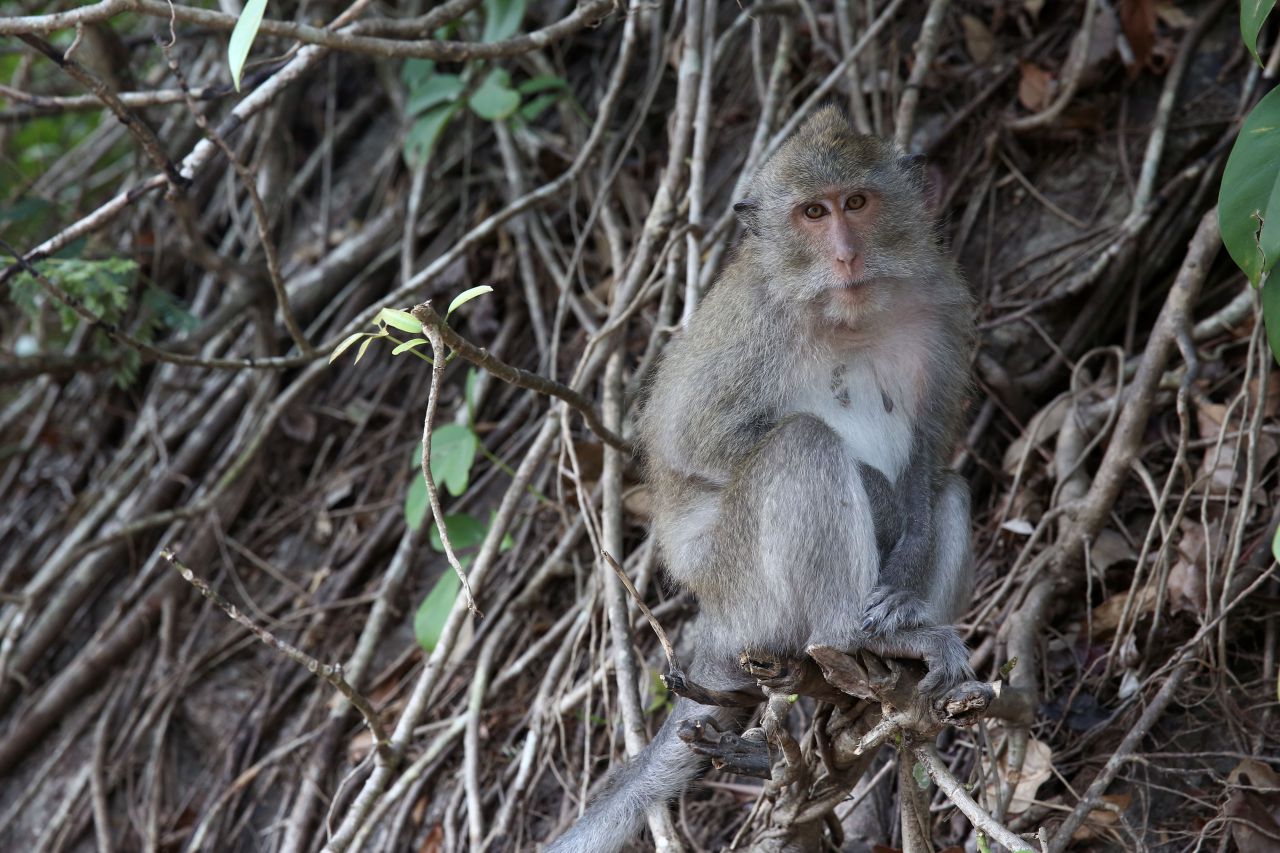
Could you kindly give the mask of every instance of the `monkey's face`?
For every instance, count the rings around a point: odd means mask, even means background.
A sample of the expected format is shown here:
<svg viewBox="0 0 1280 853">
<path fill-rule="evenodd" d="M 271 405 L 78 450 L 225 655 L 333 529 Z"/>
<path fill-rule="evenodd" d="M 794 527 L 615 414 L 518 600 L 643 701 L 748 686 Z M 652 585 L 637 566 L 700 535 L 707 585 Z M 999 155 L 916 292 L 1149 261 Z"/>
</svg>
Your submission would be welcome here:
<svg viewBox="0 0 1280 853">
<path fill-rule="evenodd" d="M 856 328 L 923 295 L 929 288 L 938 257 L 937 238 L 924 198 L 922 165 L 916 158 L 902 157 L 883 139 L 857 134 L 838 110 L 829 107 L 816 113 L 767 161 L 751 182 L 751 197 L 735 205 L 748 231 L 753 250 L 767 274 L 767 285 L 777 302 L 801 308 L 830 323 Z"/>
<path fill-rule="evenodd" d="M 781 271 L 768 280 L 776 299 L 808 311 L 827 323 L 856 328 L 899 306 L 931 268 L 933 235 L 920 200 L 911 197 L 903 182 L 896 183 L 868 169 L 842 181 L 789 193 L 774 204 L 756 211 L 761 227 L 757 248 L 767 269 Z"/>
</svg>

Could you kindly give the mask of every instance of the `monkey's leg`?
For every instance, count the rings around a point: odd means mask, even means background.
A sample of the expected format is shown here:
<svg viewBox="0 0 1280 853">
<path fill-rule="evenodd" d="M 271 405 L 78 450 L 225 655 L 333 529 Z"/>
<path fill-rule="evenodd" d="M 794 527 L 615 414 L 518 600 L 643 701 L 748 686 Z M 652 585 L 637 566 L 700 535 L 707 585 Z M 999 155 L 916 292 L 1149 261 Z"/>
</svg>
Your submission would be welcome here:
<svg viewBox="0 0 1280 853">
<path fill-rule="evenodd" d="M 973 675 L 968 665 L 968 651 L 951 623 L 965 610 L 971 593 L 972 555 L 970 533 L 970 500 L 967 485 L 958 475 L 948 474 L 929 511 L 907 519 L 908 529 L 898 549 L 887 562 L 877 589 L 871 594 L 863 624 L 868 648 L 884 656 L 922 658 L 930 671 L 919 687 L 925 693 L 943 693 Z M 928 527 L 928 547 L 922 550 L 912 547 L 911 536 L 920 534 L 909 527 L 914 524 Z"/>
<path fill-rule="evenodd" d="M 616 853 L 641 830 L 648 809 L 677 798 L 690 782 L 705 771 L 708 760 L 697 754 L 676 735 L 681 721 L 696 717 L 709 718 L 720 732 L 740 728 L 753 709 L 702 706 L 682 696 L 651 743 L 611 775 L 604 788 L 592 801 L 581 818 L 570 831 L 551 844 L 545 853 Z M 702 664 L 695 660 L 689 676 L 714 689 L 731 690 L 743 687 L 746 681 L 729 662 L 708 663 L 705 657 Z"/>
<path fill-rule="evenodd" d="M 700 594 L 707 638 L 725 657 L 753 649 L 800 657 L 811 642 L 821 642 L 849 649 L 856 641 L 856 627 L 866 597 L 877 577 L 879 559 L 873 513 L 859 465 L 839 435 L 821 419 L 810 415 L 793 415 L 776 426 L 761 441 L 727 487 L 716 536 L 717 565 L 715 586 Z"/>
</svg>

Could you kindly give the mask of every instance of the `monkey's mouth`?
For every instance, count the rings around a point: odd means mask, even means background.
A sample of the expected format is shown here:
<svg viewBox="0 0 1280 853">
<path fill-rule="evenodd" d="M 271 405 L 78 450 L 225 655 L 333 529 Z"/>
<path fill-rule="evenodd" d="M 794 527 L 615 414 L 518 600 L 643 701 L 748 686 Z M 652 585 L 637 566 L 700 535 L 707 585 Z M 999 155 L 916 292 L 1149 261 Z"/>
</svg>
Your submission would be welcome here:
<svg viewBox="0 0 1280 853">
<path fill-rule="evenodd" d="M 856 279 L 847 279 L 838 284 L 834 289 L 838 291 L 847 292 L 864 290 L 871 286 L 874 280 L 866 276 Z"/>
</svg>

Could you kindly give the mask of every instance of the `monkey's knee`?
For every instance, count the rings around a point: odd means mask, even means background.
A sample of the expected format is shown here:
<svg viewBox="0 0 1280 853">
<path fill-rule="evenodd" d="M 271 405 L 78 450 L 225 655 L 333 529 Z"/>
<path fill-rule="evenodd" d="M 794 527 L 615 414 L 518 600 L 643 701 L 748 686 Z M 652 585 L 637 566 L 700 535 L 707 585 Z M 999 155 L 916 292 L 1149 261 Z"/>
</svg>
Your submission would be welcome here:
<svg viewBox="0 0 1280 853">
<path fill-rule="evenodd" d="M 834 488 L 836 479 L 847 477 L 852 469 L 851 465 L 845 463 L 845 452 L 839 437 L 832 427 L 816 416 L 801 413 L 788 416 L 770 430 L 757 446 L 745 477 L 767 487 L 779 482 L 790 483 L 806 482 Z M 806 492 L 815 492 L 811 486 Z"/>
</svg>

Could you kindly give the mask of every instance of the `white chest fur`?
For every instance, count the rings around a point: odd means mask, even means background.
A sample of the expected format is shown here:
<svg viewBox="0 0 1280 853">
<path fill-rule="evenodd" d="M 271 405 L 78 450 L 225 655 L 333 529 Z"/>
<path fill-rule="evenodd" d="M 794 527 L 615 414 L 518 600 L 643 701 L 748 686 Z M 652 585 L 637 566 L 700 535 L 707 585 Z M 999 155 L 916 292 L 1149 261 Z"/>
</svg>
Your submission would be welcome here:
<svg viewBox="0 0 1280 853">
<path fill-rule="evenodd" d="M 840 435 L 852 456 L 877 469 L 893 483 L 909 461 L 912 442 L 912 426 L 919 401 L 919 361 L 901 352 L 897 360 L 862 351 L 845 360 L 828 356 L 811 358 L 802 366 L 796 392 L 787 402 L 787 413 L 808 413 L 820 418 Z"/>
</svg>

